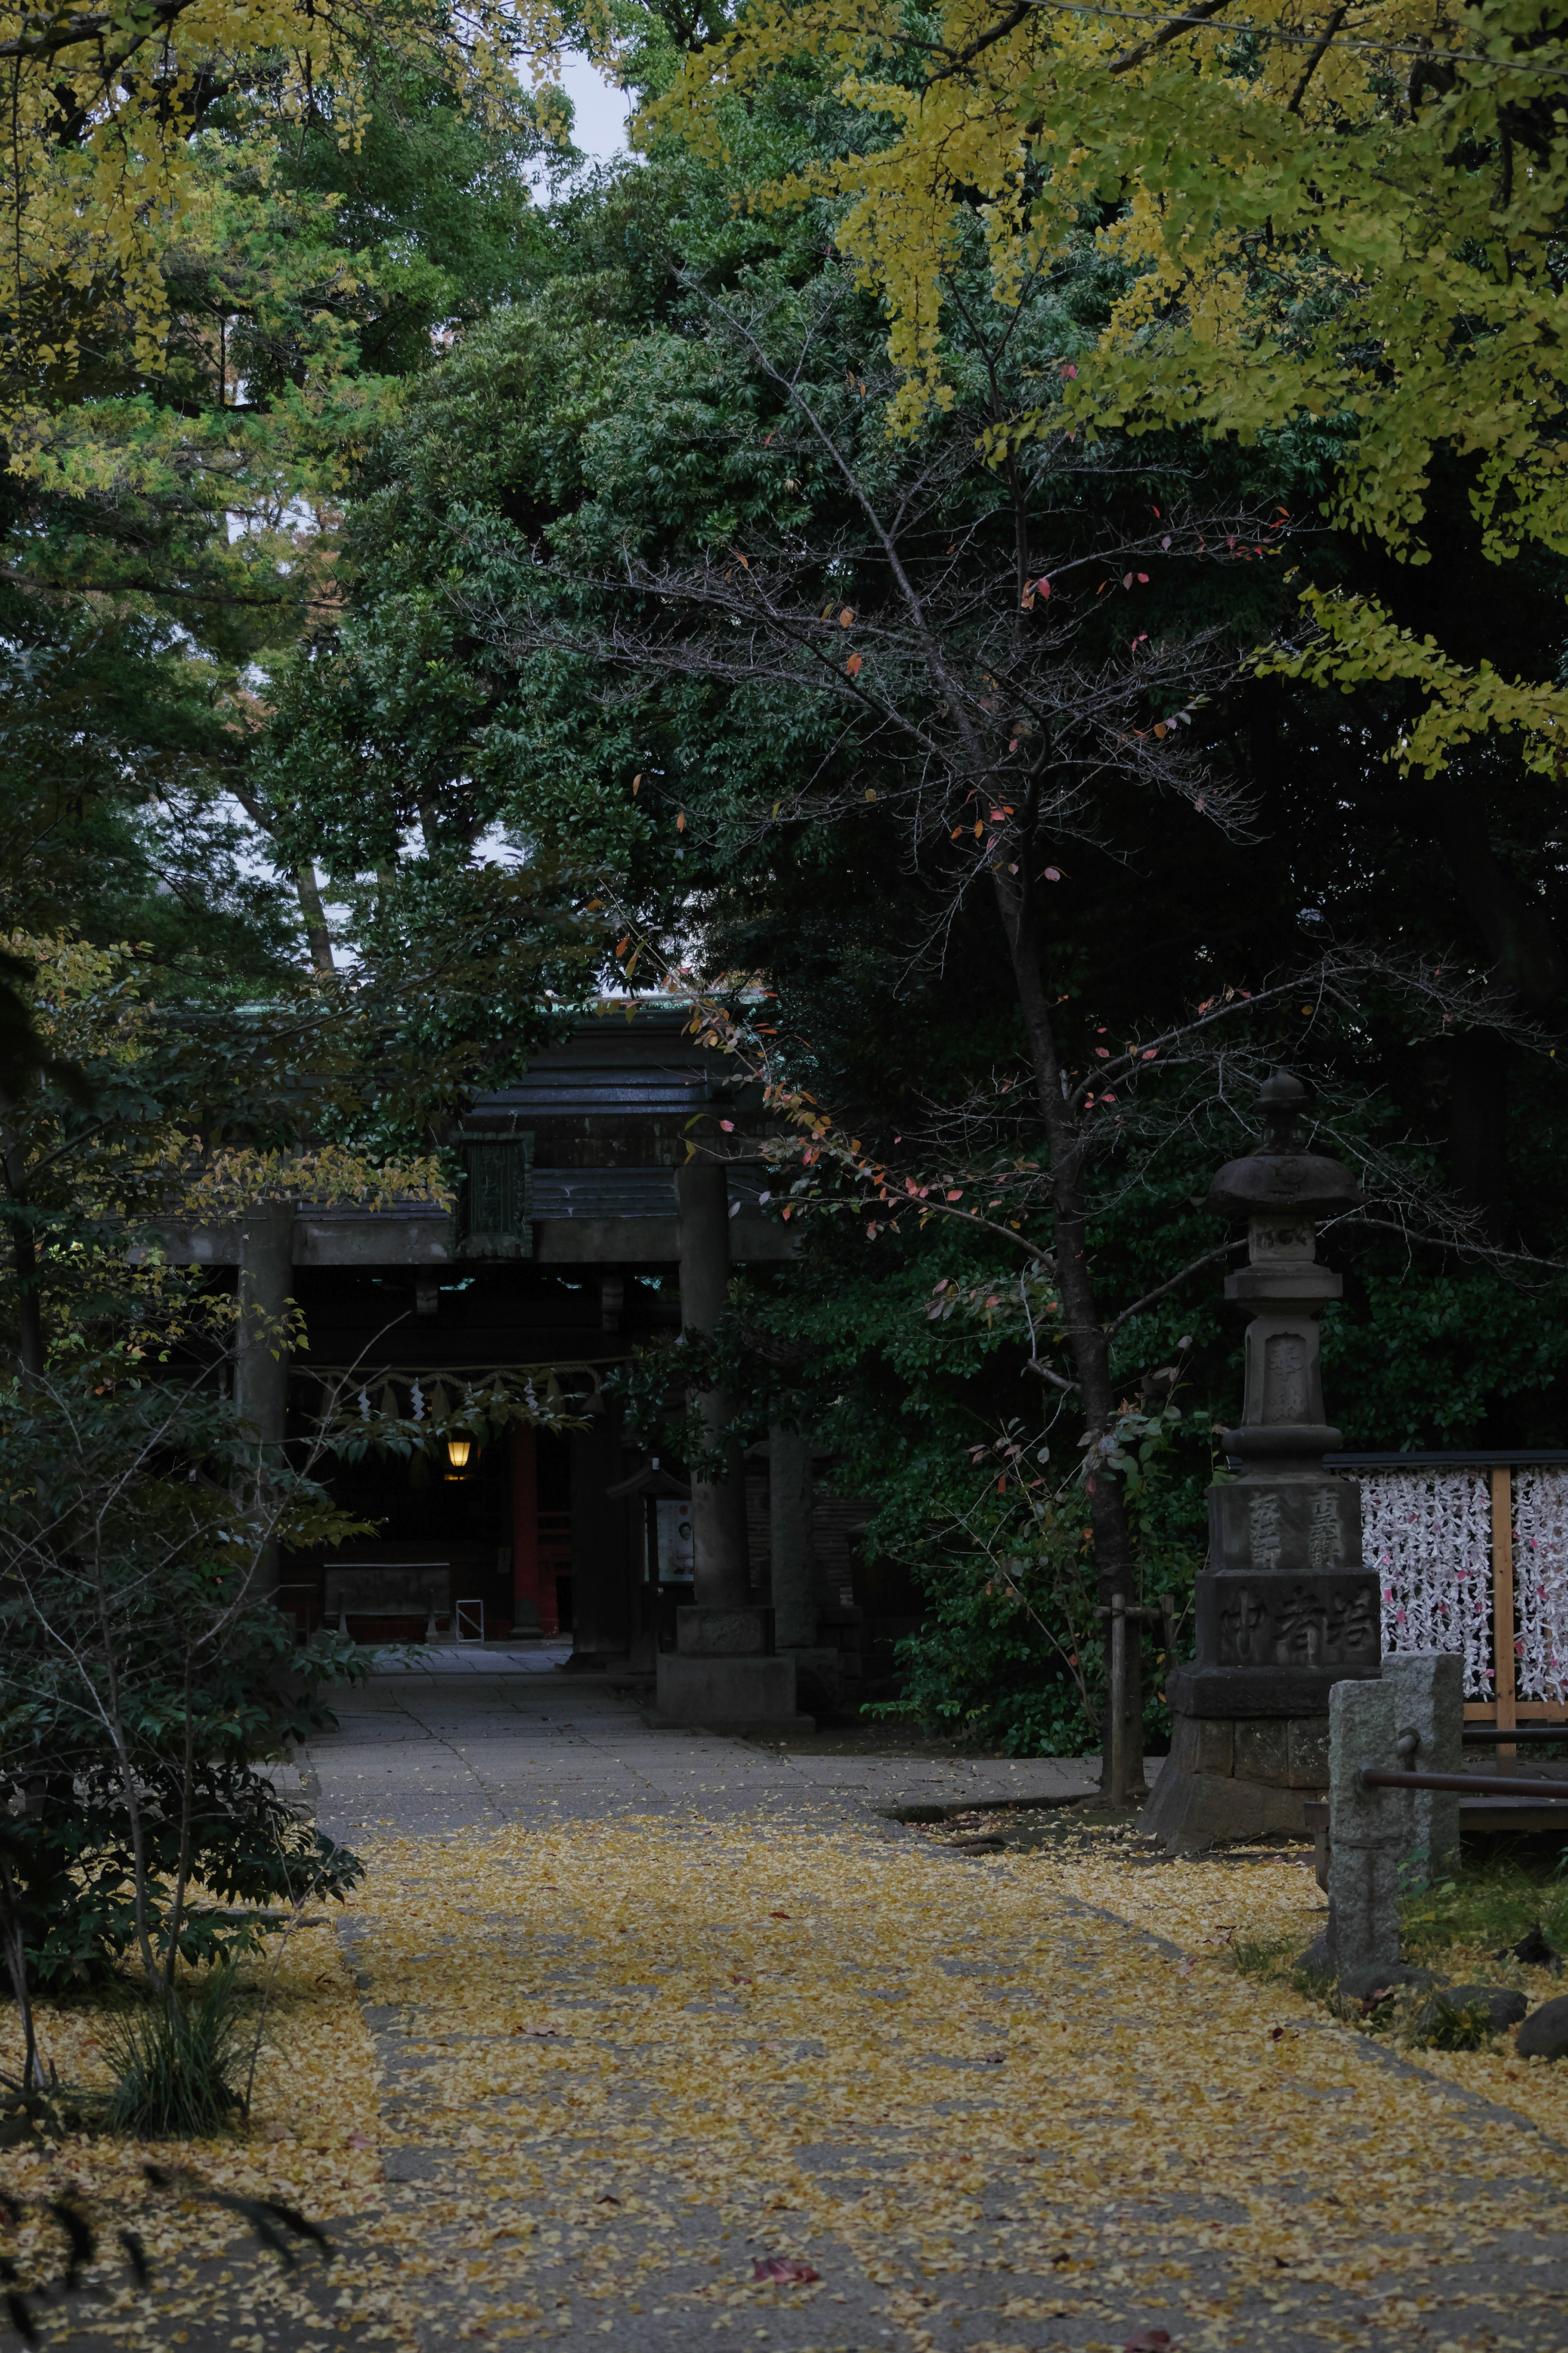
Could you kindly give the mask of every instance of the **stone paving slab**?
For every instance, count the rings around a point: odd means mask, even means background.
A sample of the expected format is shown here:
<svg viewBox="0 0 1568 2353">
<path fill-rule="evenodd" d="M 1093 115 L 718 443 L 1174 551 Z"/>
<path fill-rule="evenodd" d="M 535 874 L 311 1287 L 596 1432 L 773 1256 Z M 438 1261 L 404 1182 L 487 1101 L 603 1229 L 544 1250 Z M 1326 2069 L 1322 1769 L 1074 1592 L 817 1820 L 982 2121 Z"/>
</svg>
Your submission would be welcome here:
<svg viewBox="0 0 1568 2353">
<path fill-rule="evenodd" d="M 372 1679 L 429 1679 L 451 1675 L 527 1674 L 551 1675 L 562 1670 L 573 1654 L 570 1641 L 541 1641 L 512 1645 L 488 1641 L 411 1646 L 379 1652 L 372 1671 Z"/>
<path fill-rule="evenodd" d="M 380 1673 L 338 1704 L 340 1730 L 311 1744 L 310 1787 L 322 1829 L 346 1842 L 390 1823 L 416 1835 L 505 1821 L 662 1811 L 683 1807 L 723 1812 L 757 1809 L 835 1818 L 913 1804 L 1050 1803 L 1092 1793 L 1098 1783 L 1099 1759 L 1003 1759 L 798 1754 L 708 1733 L 647 1730 L 633 1695 L 597 1676 L 481 1672 L 465 1658 L 448 1673 L 444 1652 L 423 1656 L 416 1672 Z"/>
</svg>

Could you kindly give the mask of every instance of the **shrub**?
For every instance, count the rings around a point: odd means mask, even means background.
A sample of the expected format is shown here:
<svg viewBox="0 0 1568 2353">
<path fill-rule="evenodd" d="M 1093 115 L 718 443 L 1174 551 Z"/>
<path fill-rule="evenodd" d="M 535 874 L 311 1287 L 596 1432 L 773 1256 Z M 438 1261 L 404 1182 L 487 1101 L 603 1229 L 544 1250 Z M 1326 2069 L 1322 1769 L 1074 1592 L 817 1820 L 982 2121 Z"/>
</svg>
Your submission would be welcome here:
<svg viewBox="0 0 1568 2353">
<path fill-rule="evenodd" d="M 269 1922 L 231 1907 L 343 1896 L 360 1873 L 356 1859 L 300 1821 L 253 1765 L 330 1721 L 321 1688 L 364 1672 L 349 1645 L 330 1632 L 297 1650 L 291 1627 L 258 1587 L 258 1566 L 268 1543 L 305 1539 L 331 1517 L 319 1488 L 284 1467 L 265 1462 L 230 1402 L 201 1388 L 115 1377 L 107 1370 L 39 1379 L 5 1397 L 0 1447 L 0 1944 L 26 2030 L 29 1984 L 105 1977 L 132 1957 L 151 1995 L 169 1994 L 179 1969 L 255 1948 Z M 30 2032 L 25 2078 L 37 2079 Z"/>
</svg>

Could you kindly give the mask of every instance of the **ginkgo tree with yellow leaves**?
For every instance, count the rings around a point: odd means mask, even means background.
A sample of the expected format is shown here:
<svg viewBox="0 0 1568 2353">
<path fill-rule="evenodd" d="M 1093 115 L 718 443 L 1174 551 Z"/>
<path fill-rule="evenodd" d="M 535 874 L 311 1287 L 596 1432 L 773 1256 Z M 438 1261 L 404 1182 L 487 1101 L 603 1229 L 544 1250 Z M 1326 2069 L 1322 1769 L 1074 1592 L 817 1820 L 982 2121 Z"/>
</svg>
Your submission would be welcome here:
<svg viewBox="0 0 1568 2353">
<path fill-rule="evenodd" d="M 925 12 L 840 0 L 762 0 L 693 39 L 652 119 L 721 155 L 749 94 L 811 56 L 866 122 L 864 142 L 753 190 L 756 203 L 836 198 L 838 247 L 886 303 L 906 423 L 944 400 L 944 285 L 976 204 L 986 219 L 998 297 L 1087 226 L 1126 268 L 1126 289 L 1079 354 L 1071 384 L 995 432 L 994 455 L 1041 431 L 1191 427 L 1249 442 L 1311 418 L 1331 434 L 1336 467 L 1324 507 L 1333 522 L 1423 565 L 1433 469 L 1458 464 L 1489 560 L 1506 563 L 1529 546 L 1568 554 L 1563 480 L 1568 465 L 1560 259 L 1568 179 L 1568 13 L 1546 0 L 1455 7 L 1434 0 L 1197 0 L 1192 8 L 1091 7 L 1072 0 L 967 0 Z M 1553 682 L 1489 676 L 1401 626 L 1373 596 L 1310 608 L 1299 643 L 1277 656 L 1306 675 L 1346 684 L 1402 675 L 1429 694 L 1427 718 L 1396 754 L 1430 775 L 1478 724 L 1517 733 L 1526 761 L 1556 776 L 1568 704 Z"/>
<path fill-rule="evenodd" d="M 129 333 L 137 361 L 155 364 L 173 319 L 167 269 L 178 235 L 201 199 L 199 132 L 218 101 L 245 119 L 263 143 L 316 112 L 329 94 L 340 143 L 352 147 L 363 132 L 378 72 L 395 59 L 455 87 L 467 108 L 482 111 L 507 101 L 521 58 L 548 69 L 565 34 L 553 0 L 468 0 L 457 8 L 430 0 L 387 7 L 373 0 L 271 0 L 242 8 L 230 0 L 158 0 L 110 7 L 69 0 L 48 11 L 11 5 L 0 11 L 0 54 L 11 85 L 0 180 L 9 232 L 0 264 L 0 297 L 11 321 L 9 364 L 58 385 L 89 370 L 110 328 Z"/>
</svg>

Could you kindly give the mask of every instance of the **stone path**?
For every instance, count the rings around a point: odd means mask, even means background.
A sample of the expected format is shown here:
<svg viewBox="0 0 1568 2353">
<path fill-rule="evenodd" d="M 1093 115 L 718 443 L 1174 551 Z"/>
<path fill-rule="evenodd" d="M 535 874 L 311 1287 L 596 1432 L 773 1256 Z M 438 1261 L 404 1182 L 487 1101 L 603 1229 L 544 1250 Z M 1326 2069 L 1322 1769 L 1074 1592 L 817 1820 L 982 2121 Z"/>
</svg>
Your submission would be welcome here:
<svg viewBox="0 0 1568 2353">
<path fill-rule="evenodd" d="M 554 1668 L 559 1653 L 498 1654 L 475 1648 L 384 1672 L 336 1704 L 342 1730 L 312 1746 L 310 1788 L 321 1828 L 348 1844 L 388 1828 L 420 1836 L 506 1821 L 552 1822 L 694 1809 L 716 1816 L 763 1810 L 837 1820 L 883 1807 L 1024 1799 L 1057 1800 L 1090 1792 L 1098 1783 L 1098 1759 L 987 1760 L 782 1754 L 730 1738 L 647 1729 L 636 1701 L 603 1676 L 572 1675 Z"/>
<path fill-rule="evenodd" d="M 378 1675 L 313 1751 L 306 1778 L 324 1826 L 377 1854 L 373 1878 L 341 1926 L 381 2060 L 384 2188 L 372 2212 L 331 2218 L 340 2262 L 282 2283 L 249 2256 L 188 2278 L 132 2330 L 49 2332 L 51 2343 L 190 2353 L 279 2353 L 546 2341 L 575 2353 L 1112 2353 L 1172 2345 L 1184 2353 L 1320 2353 L 1349 2344 L 1403 2353 L 1554 2353 L 1568 2338 L 1568 2273 L 1562 2226 L 1568 2155 L 1523 2119 L 1239 1978 L 1222 1959 L 1083 1902 L 1040 1857 L 960 1857 L 886 1818 L 886 1806 L 1067 1795 L 1089 1785 L 1085 1765 L 781 1756 L 715 1737 L 647 1732 L 633 1701 L 607 1684 L 486 1658 Z M 770 2262 L 821 2276 L 755 2279 Z"/>
</svg>

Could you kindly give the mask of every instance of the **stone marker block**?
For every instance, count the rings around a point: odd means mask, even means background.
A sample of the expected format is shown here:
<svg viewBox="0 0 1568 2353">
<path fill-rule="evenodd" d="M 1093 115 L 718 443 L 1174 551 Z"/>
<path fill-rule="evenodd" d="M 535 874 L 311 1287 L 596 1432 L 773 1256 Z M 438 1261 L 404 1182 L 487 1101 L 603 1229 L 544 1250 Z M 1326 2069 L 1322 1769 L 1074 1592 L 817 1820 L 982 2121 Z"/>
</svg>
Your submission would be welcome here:
<svg viewBox="0 0 1568 2353">
<path fill-rule="evenodd" d="M 1288 1725 L 1288 1778 L 1290 1788 L 1298 1789 L 1325 1790 L 1329 1784 L 1329 1724 L 1326 1717 L 1291 1719 Z"/>
<path fill-rule="evenodd" d="M 1278 1787 L 1289 1786 L 1288 1720 L 1279 1718 L 1242 1719 L 1234 1727 L 1235 1772 L 1237 1778 Z"/>
<path fill-rule="evenodd" d="M 1395 1694 L 1395 1738 L 1409 1729 L 1418 1736 L 1407 1769 L 1454 1774 L 1463 1769 L 1463 1660 L 1457 1654 L 1424 1651 L 1394 1652 L 1384 1658 L 1382 1680 Z M 1459 1799 L 1458 1793 L 1412 1791 L 1401 1794 L 1405 1810 L 1404 1873 L 1405 1885 L 1426 1885 L 1452 1867 L 1459 1852 Z"/>
<path fill-rule="evenodd" d="M 1301 1831 L 1303 1802 L 1300 1790 L 1207 1772 L 1184 1771 L 1168 1757 L 1138 1822 L 1144 1834 L 1161 1840 L 1169 1853 L 1198 1852 L 1221 1841 Z"/>
<path fill-rule="evenodd" d="M 813 1719 L 799 1714 L 795 1660 L 788 1652 L 773 1656 L 687 1655 L 665 1652 L 659 1654 L 657 1671 L 656 1722 L 662 1725 L 734 1730 L 812 1730 Z"/>
<path fill-rule="evenodd" d="M 682 1656 L 742 1658 L 770 1654 L 773 1650 L 773 1613 L 770 1608 L 745 1606 L 708 1607 L 689 1604 L 677 1609 L 677 1648 Z"/>
<path fill-rule="evenodd" d="M 1393 1765 L 1397 1730 L 1395 1688 L 1381 1680 L 1375 1683 L 1341 1682 L 1331 1691 L 1330 1723 L 1330 1791 L 1331 1842 L 1329 1879 L 1331 1915 L 1326 1941 L 1331 1964 L 1342 1983 L 1352 1974 L 1398 1968 L 1399 1956 L 1397 1902 L 1405 1827 L 1402 1793 L 1360 1789 L 1356 1778 L 1363 1765 Z"/>
</svg>

